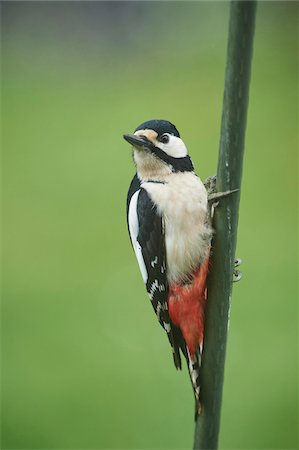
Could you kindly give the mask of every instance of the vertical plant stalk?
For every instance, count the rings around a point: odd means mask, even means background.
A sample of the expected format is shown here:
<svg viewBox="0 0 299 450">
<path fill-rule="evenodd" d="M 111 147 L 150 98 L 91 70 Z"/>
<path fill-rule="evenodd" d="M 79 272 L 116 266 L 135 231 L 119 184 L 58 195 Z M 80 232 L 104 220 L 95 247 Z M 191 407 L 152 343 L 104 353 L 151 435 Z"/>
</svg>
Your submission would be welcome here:
<svg viewBox="0 0 299 450">
<path fill-rule="evenodd" d="M 239 191 L 221 199 L 215 210 L 214 219 L 215 236 L 213 242 L 213 251 L 211 269 L 208 280 L 208 298 L 206 310 L 205 335 L 201 375 L 201 389 L 202 411 L 197 420 L 195 430 L 194 449 L 217 449 L 218 445 L 226 347 L 232 285 L 233 270 L 235 255 L 243 158 L 251 63 L 253 43 L 256 5 L 256 1 L 232 1 L 230 7 L 230 17 L 228 38 L 227 59 L 223 107 L 216 188 L 216 192 L 223 192 L 228 190 L 239 189 Z"/>
</svg>

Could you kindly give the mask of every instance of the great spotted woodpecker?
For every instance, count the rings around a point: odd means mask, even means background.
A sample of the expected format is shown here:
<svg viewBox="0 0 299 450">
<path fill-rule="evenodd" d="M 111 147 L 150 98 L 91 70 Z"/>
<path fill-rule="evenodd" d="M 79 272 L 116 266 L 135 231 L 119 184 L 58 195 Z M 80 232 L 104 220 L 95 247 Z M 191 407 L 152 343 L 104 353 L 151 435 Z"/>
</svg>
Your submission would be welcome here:
<svg viewBox="0 0 299 450">
<path fill-rule="evenodd" d="M 144 282 L 153 307 L 159 321 L 166 332 L 172 349 L 175 368 L 181 369 L 181 351 L 186 359 L 195 398 L 195 414 L 200 413 L 200 370 L 204 331 L 204 320 L 206 296 L 206 280 L 208 271 L 212 232 L 208 211 L 208 198 L 207 191 L 201 180 L 194 172 L 194 168 L 186 147 L 173 123 L 162 120 L 150 120 L 137 127 L 134 134 L 125 134 L 123 138 L 133 146 L 133 158 L 137 171 L 130 185 L 127 200 L 127 217 L 130 236 Z"/>
</svg>

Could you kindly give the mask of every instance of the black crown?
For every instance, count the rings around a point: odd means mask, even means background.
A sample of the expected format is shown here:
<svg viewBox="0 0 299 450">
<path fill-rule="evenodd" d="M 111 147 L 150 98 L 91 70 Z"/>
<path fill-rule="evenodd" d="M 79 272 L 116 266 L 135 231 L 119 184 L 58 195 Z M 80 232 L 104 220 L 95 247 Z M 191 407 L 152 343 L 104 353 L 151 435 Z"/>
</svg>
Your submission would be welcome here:
<svg viewBox="0 0 299 450">
<path fill-rule="evenodd" d="M 175 136 L 180 137 L 180 135 L 176 127 L 171 122 L 163 120 L 150 120 L 143 123 L 137 127 L 134 131 L 135 132 L 139 130 L 145 129 L 149 129 L 153 130 L 158 133 L 158 136 L 160 136 L 164 134 L 164 133 L 168 133 Z"/>
</svg>

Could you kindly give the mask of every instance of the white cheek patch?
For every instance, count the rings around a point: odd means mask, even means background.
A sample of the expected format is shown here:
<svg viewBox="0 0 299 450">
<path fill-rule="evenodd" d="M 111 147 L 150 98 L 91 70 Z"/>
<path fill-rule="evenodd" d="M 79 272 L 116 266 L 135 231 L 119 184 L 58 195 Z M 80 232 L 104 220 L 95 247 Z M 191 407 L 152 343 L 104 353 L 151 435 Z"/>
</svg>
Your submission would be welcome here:
<svg viewBox="0 0 299 450">
<path fill-rule="evenodd" d="M 186 147 L 184 143 L 181 138 L 171 135 L 170 134 L 170 139 L 168 143 L 156 142 L 155 145 L 161 149 L 167 154 L 170 156 L 179 158 L 180 157 L 184 157 L 188 155 L 188 152 Z"/>
</svg>

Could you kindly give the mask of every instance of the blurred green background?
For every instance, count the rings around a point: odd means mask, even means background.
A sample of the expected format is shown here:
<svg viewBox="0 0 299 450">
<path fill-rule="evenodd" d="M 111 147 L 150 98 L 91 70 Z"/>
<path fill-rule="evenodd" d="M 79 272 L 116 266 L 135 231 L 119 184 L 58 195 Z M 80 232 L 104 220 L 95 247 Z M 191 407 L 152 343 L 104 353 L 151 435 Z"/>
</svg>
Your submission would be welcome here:
<svg viewBox="0 0 299 450">
<path fill-rule="evenodd" d="M 2 320 L 2 449 L 191 449 L 193 437 L 193 400 L 187 372 L 176 373 L 167 341 L 152 312 L 127 235 L 125 212 L 126 191 L 134 170 L 128 144 L 122 140 L 122 134 L 133 130 L 140 122 L 153 118 L 166 118 L 177 125 L 188 147 L 198 173 L 203 178 L 215 173 L 219 138 L 229 5 L 225 2 L 1 2 L 2 10 L 3 235 L 4 245 Z M 297 220 L 298 70 L 298 2 L 264 2 L 258 8 L 241 203 L 237 256 L 243 259 L 243 281 L 234 286 L 226 367 L 220 445 L 224 449 L 268 449 L 297 448 L 297 387 L 298 327 L 296 282 Z"/>
</svg>

